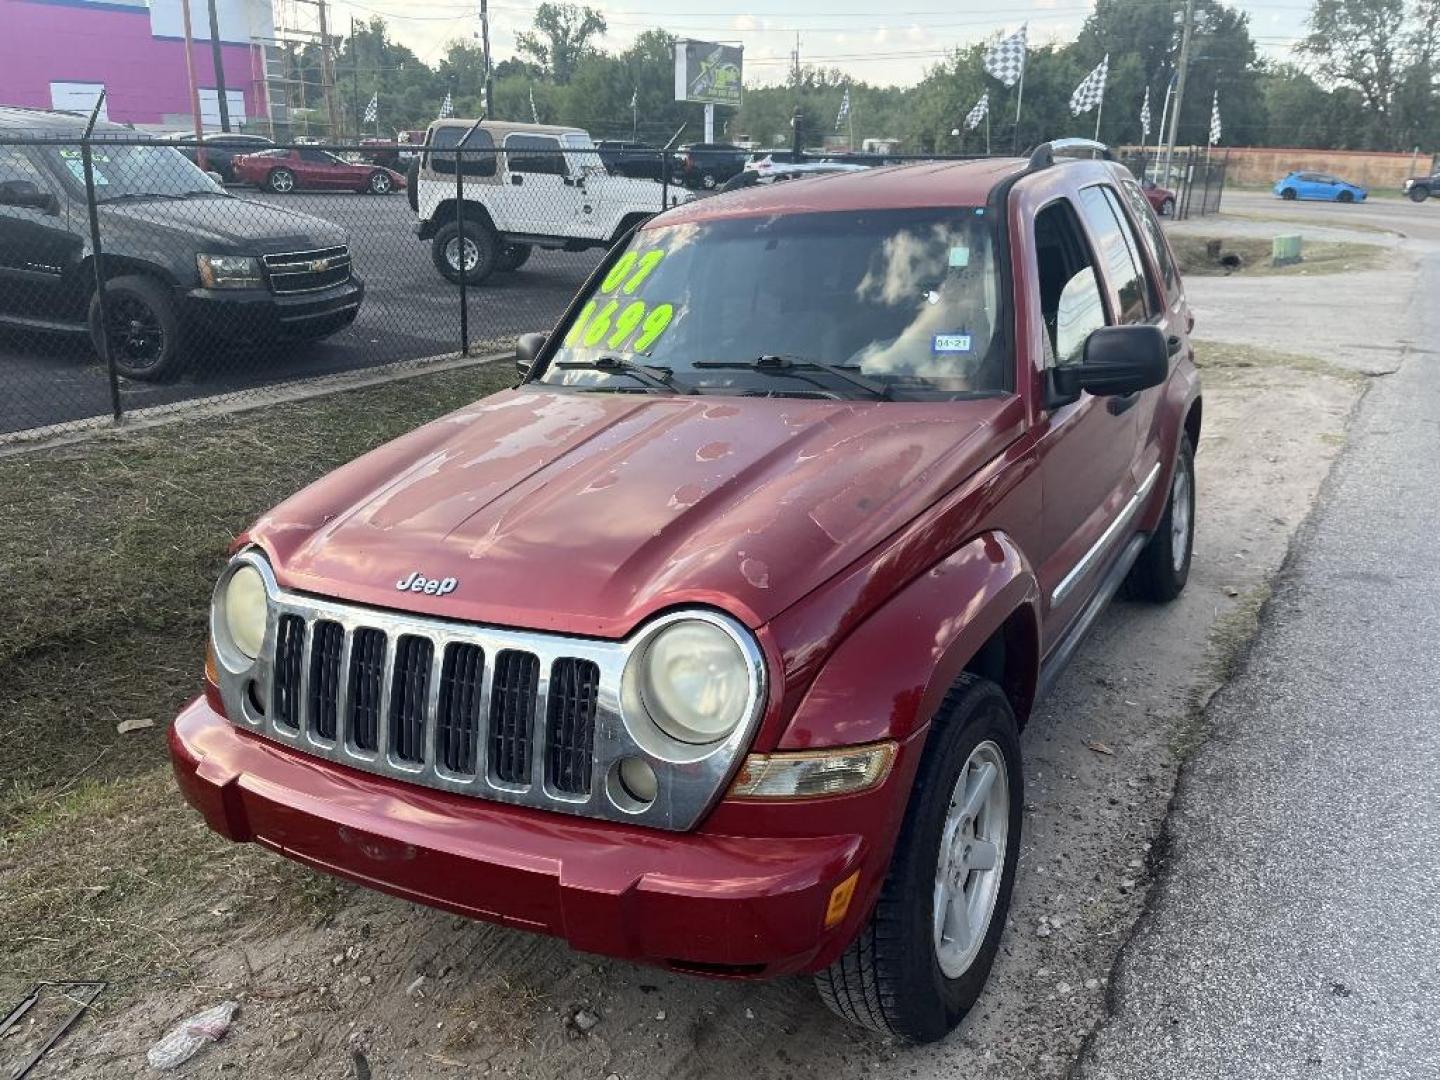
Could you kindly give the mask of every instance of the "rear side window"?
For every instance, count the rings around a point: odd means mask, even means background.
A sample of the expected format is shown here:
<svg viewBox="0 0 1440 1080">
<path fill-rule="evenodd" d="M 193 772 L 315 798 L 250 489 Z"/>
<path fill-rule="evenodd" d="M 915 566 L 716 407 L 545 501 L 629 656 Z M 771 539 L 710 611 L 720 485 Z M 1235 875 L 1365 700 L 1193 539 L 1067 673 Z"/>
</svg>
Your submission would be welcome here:
<svg viewBox="0 0 1440 1080">
<path fill-rule="evenodd" d="M 1139 185 L 1128 180 L 1121 186 L 1133 215 L 1140 223 L 1141 238 L 1155 263 L 1159 267 L 1167 297 L 1172 300 L 1176 298 L 1180 291 L 1179 275 L 1159 222 Z"/>
<path fill-rule="evenodd" d="M 1047 367 L 1078 363 L 1083 357 L 1085 341 L 1093 331 L 1106 324 L 1106 310 L 1095 268 L 1073 207 L 1067 199 L 1059 199 L 1037 214 L 1034 230 L 1041 313 L 1045 325 L 1047 350 Z"/>
<path fill-rule="evenodd" d="M 554 137 L 518 134 L 506 137 L 507 165 L 510 172 L 537 174 L 567 175 L 568 171 L 559 142 Z"/>
<path fill-rule="evenodd" d="M 1143 322 L 1149 317 L 1147 298 L 1153 294 L 1149 288 L 1138 252 L 1138 244 L 1119 206 L 1119 200 L 1113 189 L 1104 184 L 1082 189 L 1080 195 L 1081 211 L 1094 240 L 1101 265 L 1110 288 L 1115 305 L 1116 322 L 1120 324 Z"/>
<path fill-rule="evenodd" d="M 436 152 L 457 147 L 468 129 L 455 126 L 435 128 L 431 136 L 428 166 L 435 172 L 454 174 L 456 170 L 455 159 L 457 154 Z M 495 175 L 496 169 L 494 152 L 476 152 L 463 155 L 462 169 L 465 176 L 487 177 Z M 493 151 L 494 143 L 490 133 L 483 129 L 474 129 L 464 141 L 464 149 L 478 151 Z"/>
</svg>

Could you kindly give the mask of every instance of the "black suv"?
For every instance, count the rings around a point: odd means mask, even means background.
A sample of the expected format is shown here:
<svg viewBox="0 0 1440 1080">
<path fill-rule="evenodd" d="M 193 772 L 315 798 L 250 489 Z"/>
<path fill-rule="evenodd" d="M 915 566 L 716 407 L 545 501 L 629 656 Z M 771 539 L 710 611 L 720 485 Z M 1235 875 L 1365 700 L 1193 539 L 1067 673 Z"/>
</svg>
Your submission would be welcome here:
<svg viewBox="0 0 1440 1080">
<path fill-rule="evenodd" d="M 325 337 L 353 323 L 363 299 L 363 283 L 353 272 L 345 235 L 337 226 L 302 213 L 229 195 L 173 147 L 116 124 L 96 125 L 93 167 L 107 287 L 108 342 L 120 373 L 134 379 L 159 379 L 173 374 L 185 360 L 188 347 L 204 341 L 222 345 Z M 0 145 L 0 325 L 34 331 L 88 333 L 98 345 L 101 332 L 80 145 L 85 120 L 71 114 L 0 107 L 0 137 L 37 140 L 26 144 Z"/>
<path fill-rule="evenodd" d="M 601 140 L 596 143 L 599 159 L 609 174 L 634 178 L 661 180 L 666 155 L 660 149 L 646 143 L 617 140 Z"/>
<path fill-rule="evenodd" d="M 1433 195 L 1440 195 L 1440 173 L 1432 175 L 1414 177 L 1404 180 L 1402 191 L 1413 201 L 1422 202 Z"/>
<path fill-rule="evenodd" d="M 225 183 L 237 183 L 232 164 L 234 157 L 258 152 L 275 147 L 273 141 L 263 136 L 234 133 L 210 133 L 202 136 L 205 155 L 203 167 L 220 175 Z M 181 154 L 191 161 L 200 164 L 196 136 L 192 133 L 184 133 L 170 137 Z"/>
<path fill-rule="evenodd" d="M 674 156 L 672 178 L 688 187 L 713 190 L 743 170 L 748 156 L 748 151 L 730 144 L 714 143 L 696 143 L 680 147 Z"/>
</svg>

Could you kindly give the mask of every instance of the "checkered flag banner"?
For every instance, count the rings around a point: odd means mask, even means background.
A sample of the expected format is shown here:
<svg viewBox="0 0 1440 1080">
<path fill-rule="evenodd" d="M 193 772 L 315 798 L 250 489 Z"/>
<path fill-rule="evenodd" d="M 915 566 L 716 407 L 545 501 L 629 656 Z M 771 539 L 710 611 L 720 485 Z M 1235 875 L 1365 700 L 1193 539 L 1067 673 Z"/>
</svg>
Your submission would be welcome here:
<svg viewBox="0 0 1440 1080">
<path fill-rule="evenodd" d="M 1218 106 L 1218 89 L 1212 97 L 1212 110 L 1209 133 L 1209 144 L 1213 146 L 1220 142 L 1222 134 L 1221 118 Z"/>
<path fill-rule="evenodd" d="M 1150 95 L 1148 85 L 1145 90 L 1144 100 L 1140 114 L 1140 121 L 1142 128 L 1142 140 L 1147 139 L 1150 133 L 1151 127 Z"/>
<path fill-rule="evenodd" d="M 840 105 L 835 124 L 836 130 L 839 130 L 849 114 L 851 106 L 848 86 L 844 94 Z"/>
<path fill-rule="evenodd" d="M 988 91 L 987 89 L 965 117 L 964 125 L 966 130 L 974 130 L 988 114 Z"/>
<path fill-rule="evenodd" d="M 985 54 L 983 64 L 985 71 L 997 79 L 1006 87 L 1014 86 L 1022 77 L 1025 65 L 1027 45 L 1027 25 L 1023 23 L 1021 29 L 1009 37 L 1002 39 Z"/>
<path fill-rule="evenodd" d="M 378 90 L 373 95 L 364 112 L 363 119 L 364 123 L 375 123 L 378 119 Z"/>
<path fill-rule="evenodd" d="M 1070 100 L 1070 109 L 1073 116 L 1078 116 L 1100 104 L 1103 100 L 1108 72 L 1108 53 L 1098 66 L 1088 74 L 1075 89 Z"/>
<path fill-rule="evenodd" d="M 439 111 L 439 119 L 453 118 L 454 112 L 452 96 L 448 90 Z"/>
</svg>

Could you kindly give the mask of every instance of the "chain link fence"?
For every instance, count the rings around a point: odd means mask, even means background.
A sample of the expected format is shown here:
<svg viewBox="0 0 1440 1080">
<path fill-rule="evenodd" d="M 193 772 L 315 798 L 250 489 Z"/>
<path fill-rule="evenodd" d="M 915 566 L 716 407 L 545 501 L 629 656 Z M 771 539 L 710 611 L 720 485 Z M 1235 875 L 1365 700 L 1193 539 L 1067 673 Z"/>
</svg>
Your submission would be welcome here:
<svg viewBox="0 0 1440 1080">
<path fill-rule="evenodd" d="M 51 435 L 185 400 L 253 394 L 280 383 L 497 350 L 528 330 L 549 330 L 608 246 L 637 222 L 692 195 L 672 181 L 669 155 L 628 153 L 624 172 L 610 169 L 597 149 L 565 147 L 557 137 L 509 138 L 504 147 L 456 145 L 468 130 L 462 124 L 450 144 L 382 165 L 369 146 L 279 145 L 219 161 L 161 140 L 98 131 L 91 139 L 0 137 L 0 355 L 6 392 L 0 395 L 0 443 Z"/>
<path fill-rule="evenodd" d="M 1182 221 L 1193 216 L 1206 216 L 1219 213 L 1227 176 L 1228 154 L 1224 152 L 1214 153 L 1205 149 L 1187 148 L 1168 156 L 1163 150 L 1132 150 L 1121 153 L 1120 159 L 1144 186 L 1157 213 Z"/>
</svg>

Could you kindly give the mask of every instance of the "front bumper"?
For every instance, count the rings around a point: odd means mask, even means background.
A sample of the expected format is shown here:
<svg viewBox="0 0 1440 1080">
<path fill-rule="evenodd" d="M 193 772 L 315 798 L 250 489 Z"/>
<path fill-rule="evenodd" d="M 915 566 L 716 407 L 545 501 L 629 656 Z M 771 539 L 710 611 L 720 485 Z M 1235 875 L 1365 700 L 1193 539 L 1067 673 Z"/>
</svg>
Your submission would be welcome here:
<svg viewBox="0 0 1440 1080">
<path fill-rule="evenodd" d="M 340 329 L 354 320 L 364 299 L 364 282 L 353 275 L 348 281 L 323 289 L 305 293 L 275 294 L 266 289 L 182 289 L 178 304 L 188 329 L 231 342 L 262 342 L 293 338 L 306 338 Z"/>
<path fill-rule="evenodd" d="M 887 782 L 869 793 L 821 804 L 743 808 L 729 820 L 772 821 L 769 835 L 726 835 L 710 831 L 682 834 L 565 816 L 412 786 L 317 759 L 236 729 L 201 697 L 183 711 L 170 730 L 170 751 L 179 786 L 213 830 L 235 841 L 253 841 L 317 869 L 402 898 L 471 917 L 564 938 L 573 948 L 707 975 L 765 977 L 823 968 L 839 955 L 866 917 L 887 866 L 913 767 L 898 763 Z M 831 929 L 823 927 L 832 890 L 858 869 L 862 876 L 846 918 Z M 803 821 L 836 820 L 834 835 L 794 835 L 797 816 Z M 717 809 L 709 827 L 726 817 Z"/>
</svg>

